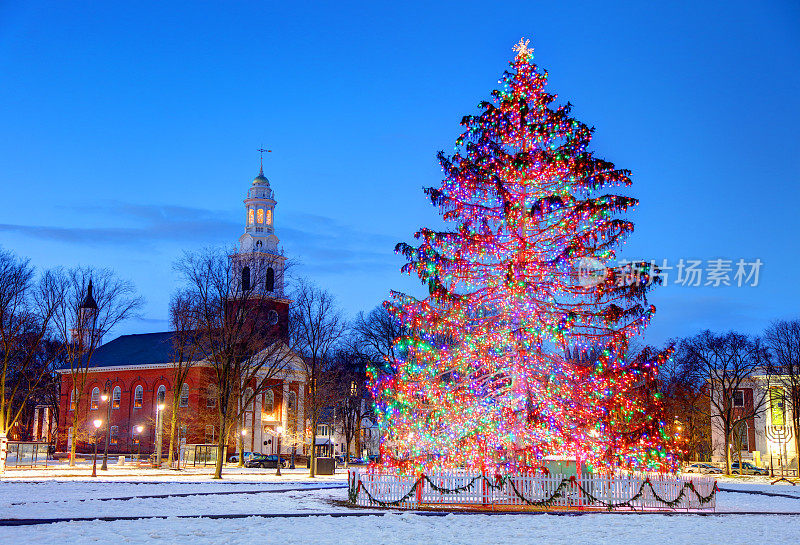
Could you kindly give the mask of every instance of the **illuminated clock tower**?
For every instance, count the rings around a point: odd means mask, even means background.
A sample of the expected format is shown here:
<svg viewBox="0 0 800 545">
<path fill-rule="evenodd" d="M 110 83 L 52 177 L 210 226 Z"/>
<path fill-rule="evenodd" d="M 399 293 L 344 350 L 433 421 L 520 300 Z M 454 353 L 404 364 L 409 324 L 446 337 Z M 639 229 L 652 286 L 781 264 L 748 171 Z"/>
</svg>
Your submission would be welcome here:
<svg viewBox="0 0 800 545">
<path fill-rule="evenodd" d="M 232 256 L 235 261 L 235 271 L 240 289 L 249 292 L 249 297 L 262 297 L 270 300 L 270 310 L 265 320 L 269 326 L 278 326 L 281 336 L 288 336 L 288 314 L 289 300 L 285 298 L 284 285 L 285 256 L 278 246 L 279 240 L 275 233 L 274 225 L 276 200 L 268 179 L 264 176 L 262 159 L 260 172 L 253 180 L 244 201 L 245 209 L 245 232 L 240 236 L 238 253 Z"/>
</svg>

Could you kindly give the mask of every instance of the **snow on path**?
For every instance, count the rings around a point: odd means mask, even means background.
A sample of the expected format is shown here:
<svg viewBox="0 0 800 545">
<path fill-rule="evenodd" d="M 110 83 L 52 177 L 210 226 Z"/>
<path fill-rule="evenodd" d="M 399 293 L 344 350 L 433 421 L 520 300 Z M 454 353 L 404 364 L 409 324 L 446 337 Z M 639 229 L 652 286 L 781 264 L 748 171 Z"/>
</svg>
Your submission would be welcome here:
<svg viewBox="0 0 800 545">
<path fill-rule="evenodd" d="M 0 541 L 7 543 L 33 542 L 56 543 L 66 541 L 76 545 L 89 542 L 138 544 L 190 542 L 194 545 L 217 544 L 245 545 L 274 543 L 284 545 L 339 545 L 367 543 L 371 545 L 406 545 L 420 543 L 428 545 L 483 545 L 498 543 L 514 545 L 535 543 L 575 545 L 581 543 L 604 544 L 698 544 L 751 545 L 755 543 L 792 543 L 800 537 L 800 516 L 757 516 L 737 515 L 717 517 L 600 514 L 582 516 L 516 515 L 496 516 L 474 515 L 452 515 L 444 517 L 426 517 L 409 514 L 394 514 L 381 517 L 314 517 L 299 519 L 275 519 L 253 518 L 222 520 L 200 519 L 159 519 L 107 522 L 70 522 L 27 527 L 0 528 Z"/>
</svg>

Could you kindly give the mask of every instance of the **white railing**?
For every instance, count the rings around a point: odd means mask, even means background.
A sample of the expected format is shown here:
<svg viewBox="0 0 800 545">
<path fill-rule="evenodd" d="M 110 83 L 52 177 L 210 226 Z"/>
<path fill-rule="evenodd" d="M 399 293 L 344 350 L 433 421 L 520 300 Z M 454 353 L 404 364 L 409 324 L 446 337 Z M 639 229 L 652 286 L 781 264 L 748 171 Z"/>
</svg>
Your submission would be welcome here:
<svg viewBox="0 0 800 545">
<path fill-rule="evenodd" d="M 466 470 L 448 470 L 416 475 L 358 469 L 351 469 L 348 473 L 350 502 L 360 506 L 393 507 L 411 509 L 423 506 L 482 506 L 489 509 L 499 506 L 514 506 L 518 508 L 561 509 L 670 510 L 714 510 L 716 502 L 716 479 L 704 476 L 680 477 L 668 474 L 644 473 L 620 473 L 612 475 L 585 474 L 573 477 L 553 474 L 522 473 L 505 475 L 495 475 Z"/>
</svg>

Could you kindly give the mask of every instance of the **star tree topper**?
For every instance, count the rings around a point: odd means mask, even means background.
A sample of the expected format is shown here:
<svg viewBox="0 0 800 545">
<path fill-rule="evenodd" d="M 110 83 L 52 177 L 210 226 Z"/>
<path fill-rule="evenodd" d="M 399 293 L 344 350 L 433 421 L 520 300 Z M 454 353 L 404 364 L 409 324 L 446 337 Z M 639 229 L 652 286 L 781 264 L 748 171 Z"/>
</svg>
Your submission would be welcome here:
<svg viewBox="0 0 800 545">
<path fill-rule="evenodd" d="M 517 53 L 516 57 L 526 59 L 533 55 L 533 48 L 529 46 L 530 40 L 521 38 L 518 43 L 514 45 L 512 49 Z"/>
</svg>

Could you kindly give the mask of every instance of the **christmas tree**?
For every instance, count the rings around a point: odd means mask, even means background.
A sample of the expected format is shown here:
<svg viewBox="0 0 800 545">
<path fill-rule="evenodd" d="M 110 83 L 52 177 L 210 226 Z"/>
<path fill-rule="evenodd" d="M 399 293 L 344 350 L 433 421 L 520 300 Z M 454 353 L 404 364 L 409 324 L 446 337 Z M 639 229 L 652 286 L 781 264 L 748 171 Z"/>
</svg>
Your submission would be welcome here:
<svg viewBox="0 0 800 545">
<path fill-rule="evenodd" d="M 440 187 L 424 190 L 451 230 L 439 231 L 423 228 L 415 234 L 418 245 L 399 244 L 396 249 L 408 259 L 402 271 L 417 275 L 429 290 L 424 300 L 393 291 L 387 306 L 407 332 L 396 341 L 403 356 L 390 373 L 372 373 L 371 384 L 385 433 L 384 463 L 409 470 L 435 467 L 476 467 L 512 471 L 539 467 L 546 456 L 570 457 L 595 468 L 667 469 L 672 463 L 660 415 L 660 400 L 654 385 L 659 364 L 671 354 L 644 350 L 632 355 L 631 341 L 648 323 L 656 309 L 647 303 L 646 292 L 659 281 L 655 268 L 643 262 L 612 268 L 616 248 L 633 230 L 633 224 L 620 216 L 638 202 L 634 198 L 603 193 L 609 187 L 631 185 L 630 173 L 588 151 L 594 129 L 572 117 L 570 104 L 555 106 L 556 95 L 546 93 L 547 72 L 536 67 L 528 40 L 519 40 L 514 59 L 478 115 L 464 116 L 453 156 L 438 153 L 445 178 Z"/>
</svg>

